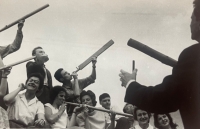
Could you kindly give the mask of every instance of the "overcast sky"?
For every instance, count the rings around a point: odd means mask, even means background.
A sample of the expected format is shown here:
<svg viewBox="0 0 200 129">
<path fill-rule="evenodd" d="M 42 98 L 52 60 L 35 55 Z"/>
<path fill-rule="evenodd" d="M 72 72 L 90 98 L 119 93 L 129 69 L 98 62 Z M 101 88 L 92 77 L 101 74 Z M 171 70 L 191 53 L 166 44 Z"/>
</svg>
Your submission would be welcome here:
<svg viewBox="0 0 200 129">
<path fill-rule="evenodd" d="M 112 99 L 112 104 L 118 106 L 120 110 L 124 105 L 123 101 L 125 92 L 125 88 L 121 87 L 118 74 L 121 69 L 131 72 L 132 66 L 132 59 L 136 62 L 135 66 L 138 70 L 137 81 L 145 85 L 155 85 L 161 83 L 163 78 L 167 75 L 171 73 L 172 68 L 163 64 L 156 60 L 142 53 L 137 50 L 127 46 L 127 41 L 132 38 L 141 42 L 171 57 L 177 60 L 181 50 L 197 42 L 191 40 L 190 28 L 189 27 L 191 18 L 190 17 L 193 9 L 191 0 L 183 0 L 179 1 L 169 0 L 103 0 L 48 0 L 38 1 L 34 0 L 30 1 L 24 0 L 0 0 L 0 28 L 16 20 L 34 10 L 46 4 L 50 5 L 48 8 L 33 16 L 26 20 L 23 30 L 24 36 L 23 42 L 20 50 L 8 56 L 4 60 L 4 64 L 9 64 L 14 62 L 31 56 L 31 52 L 34 47 L 41 46 L 49 56 L 50 60 L 45 65 L 51 72 L 53 80 L 53 85 L 61 85 L 53 77 L 55 71 L 59 68 L 63 68 L 70 72 L 75 71 L 77 66 L 89 57 L 111 39 L 116 43 L 98 57 L 97 64 L 97 81 L 86 89 L 91 90 L 96 94 L 97 100 L 100 94 L 106 92 L 110 94 Z M 17 88 L 18 84 L 26 80 L 26 63 L 13 67 L 8 79 L 10 92 Z M 13 27 L 0 33 L 0 38 L 1 46 L 9 44 L 13 41 L 16 34 L 17 26 Z M 78 72 L 79 78 L 83 78 L 89 76 L 92 70 L 92 65 L 90 64 L 82 70 Z"/>
</svg>

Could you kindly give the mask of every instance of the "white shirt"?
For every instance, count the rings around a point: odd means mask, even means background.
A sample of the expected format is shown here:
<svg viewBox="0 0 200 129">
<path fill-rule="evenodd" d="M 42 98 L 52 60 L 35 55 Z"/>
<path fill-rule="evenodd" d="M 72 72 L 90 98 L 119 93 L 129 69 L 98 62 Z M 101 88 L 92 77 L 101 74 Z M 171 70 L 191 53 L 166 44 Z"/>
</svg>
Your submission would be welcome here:
<svg viewBox="0 0 200 129">
<path fill-rule="evenodd" d="M 153 126 L 149 124 L 149 127 L 146 129 L 154 129 L 154 127 Z M 136 124 L 135 129 L 143 129 L 138 125 L 137 126 Z"/>
<path fill-rule="evenodd" d="M 65 110 L 58 120 L 58 121 L 53 124 L 48 124 L 52 127 L 50 128 L 66 128 L 67 126 L 68 124 L 69 126 L 69 121 L 68 116 L 66 110 Z M 49 103 L 48 103 L 46 104 L 45 105 L 45 106 L 51 108 L 52 112 L 52 114 L 58 113 L 59 109 L 57 109 L 54 107 Z"/>
<path fill-rule="evenodd" d="M 45 72 L 44 83 L 45 86 L 48 86 L 48 81 L 46 69 L 44 66 L 43 68 Z"/>
<path fill-rule="evenodd" d="M 9 120 L 11 120 L 15 121 L 24 125 L 31 126 L 34 124 L 34 121 L 37 114 L 44 114 L 44 105 L 35 97 L 28 102 L 30 103 L 27 103 L 27 100 L 24 93 L 17 95 L 14 102 L 9 105 L 8 106 L 8 111 L 7 109 L 8 115 Z"/>
</svg>

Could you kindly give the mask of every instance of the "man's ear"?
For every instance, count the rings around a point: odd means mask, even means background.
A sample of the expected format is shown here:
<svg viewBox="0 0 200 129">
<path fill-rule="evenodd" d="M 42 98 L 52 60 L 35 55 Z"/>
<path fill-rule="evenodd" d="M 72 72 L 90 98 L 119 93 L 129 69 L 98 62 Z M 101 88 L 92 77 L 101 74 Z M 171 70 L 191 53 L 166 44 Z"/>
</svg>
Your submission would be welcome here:
<svg viewBox="0 0 200 129">
<path fill-rule="evenodd" d="M 64 78 L 60 78 L 60 81 L 63 82 L 64 80 Z"/>
</svg>

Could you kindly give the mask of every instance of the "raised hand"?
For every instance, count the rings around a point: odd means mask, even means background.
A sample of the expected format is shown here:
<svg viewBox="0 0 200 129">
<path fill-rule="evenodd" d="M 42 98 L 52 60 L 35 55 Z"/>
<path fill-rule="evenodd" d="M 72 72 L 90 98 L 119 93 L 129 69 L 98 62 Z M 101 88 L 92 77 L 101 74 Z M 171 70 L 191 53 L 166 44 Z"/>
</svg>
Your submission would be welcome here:
<svg viewBox="0 0 200 129">
<path fill-rule="evenodd" d="M 3 70 L 2 71 L 2 77 L 4 77 L 4 78 L 8 76 L 10 74 L 12 67 L 8 67 L 10 68 L 7 68 Z"/>
<path fill-rule="evenodd" d="M 120 81 L 123 83 L 121 85 L 125 87 L 130 80 L 132 80 L 136 81 L 137 69 L 134 69 L 132 73 L 129 73 L 123 70 L 120 70 L 121 73 L 119 75 L 120 77 Z"/>
<path fill-rule="evenodd" d="M 75 72 L 74 72 L 70 75 L 75 79 L 77 79 L 78 74 Z"/>
<path fill-rule="evenodd" d="M 22 30 L 22 29 L 24 25 L 25 20 L 21 20 L 20 22 L 19 20 L 18 26 L 18 30 Z"/>
<path fill-rule="evenodd" d="M 92 62 L 93 66 L 95 66 L 97 61 L 97 57 L 92 57 Z"/>
</svg>

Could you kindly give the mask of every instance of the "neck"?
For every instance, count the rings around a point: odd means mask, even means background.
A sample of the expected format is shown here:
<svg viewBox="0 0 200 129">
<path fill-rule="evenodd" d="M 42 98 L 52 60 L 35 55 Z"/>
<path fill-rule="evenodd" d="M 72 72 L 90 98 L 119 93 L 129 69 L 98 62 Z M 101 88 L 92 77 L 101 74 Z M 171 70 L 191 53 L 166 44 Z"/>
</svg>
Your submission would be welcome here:
<svg viewBox="0 0 200 129">
<path fill-rule="evenodd" d="M 54 101 L 52 105 L 54 107 L 57 109 L 59 109 L 59 105 Z"/>
<path fill-rule="evenodd" d="M 64 80 L 63 83 L 63 85 L 70 86 L 71 85 L 71 81 L 69 80 Z"/>
<path fill-rule="evenodd" d="M 172 129 L 170 125 L 167 126 L 161 128 L 165 129 Z"/>
<path fill-rule="evenodd" d="M 39 65 L 44 65 L 44 62 L 40 61 L 36 59 L 35 62 Z"/>
<path fill-rule="evenodd" d="M 139 126 L 143 129 L 147 129 L 149 127 L 149 123 L 145 123 L 147 124 L 139 124 Z"/>
<path fill-rule="evenodd" d="M 26 90 L 28 91 L 25 92 L 25 96 L 27 100 L 30 100 L 34 98 L 35 96 L 35 92 L 31 91 Z"/>
</svg>

